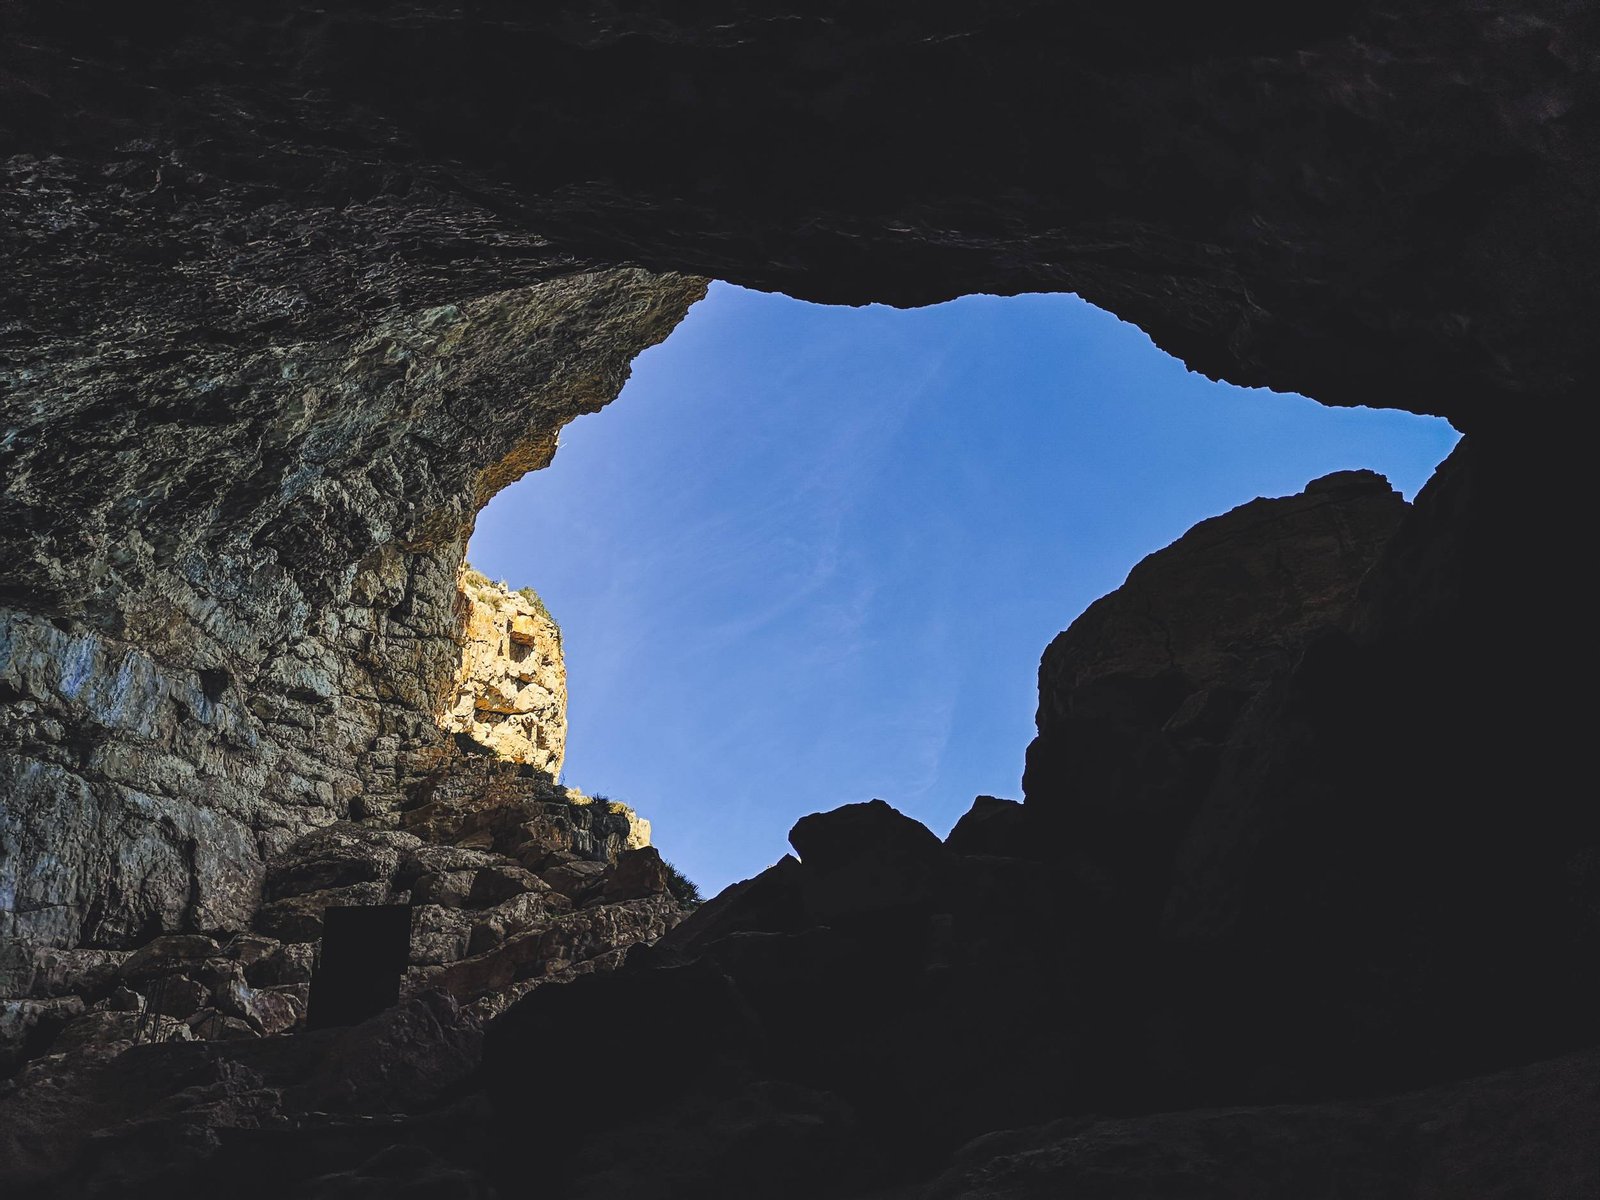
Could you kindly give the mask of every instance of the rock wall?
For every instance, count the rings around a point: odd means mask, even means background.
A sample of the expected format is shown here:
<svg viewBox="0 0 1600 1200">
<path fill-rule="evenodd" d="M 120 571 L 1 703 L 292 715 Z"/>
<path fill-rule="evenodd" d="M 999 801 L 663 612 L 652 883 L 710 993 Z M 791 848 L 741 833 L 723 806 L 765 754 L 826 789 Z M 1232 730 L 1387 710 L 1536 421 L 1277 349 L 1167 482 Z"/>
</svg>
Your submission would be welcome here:
<svg viewBox="0 0 1600 1200">
<path fill-rule="evenodd" d="M 399 1172 L 468 1191 L 525 1189 L 530 1135 L 549 1191 L 588 1195 L 904 1193 L 972 1135 L 1086 1112 L 1367 1094 L 1526 1061 L 1600 1038 L 1600 811 L 1572 788 L 1589 770 L 1583 707 L 1588 447 L 1567 428 L 1600 377 L 1592 331 L 1600 314 L 1600 20 L 1578 0 L 1370 0 L 1356 5 L 959 3 L 822 5 L 478 4 L 163 3 L 111 14 L 89 0 L 0 0 L 0 257 L 0 703 L 0 935 L 30 938 L 0 1028 L 25 1057 L 63 1035 L 72 1044 L 2 1095 L 6 1182 L 46 1196 L 208 1189 L 274 1194 L 381 1190 Z M 796 825 L 793 857 L 720 897 L 650 950 L 622 951 L 666 922 L 621 897 L 573 920 L 517 872 L 549 835 L 574 891 L 632 834 L 624 814 L 550 812 L 539 771 L 460 749 L 437 725 L 456 671 L 455 577 L 474 513 L 496 488 L 547 458 L 560 423 L 613 397 L 634 353 L 666 334 L 703 274 L 837 302 L 923 303 L 970 291 L 1073 290 L 1138 324 L 1197 371 L 1319 398 L 1449 415 L 1469 436 L 1385 541 L 1394 501 L 1367 484 L 1333 487 L 1360 518 L 1330 525 L 1317 494 L 1273 506 L 1317 553 L 1219 554 L 1239 593 L 1200 571 L 1206 628 L 1141 581 L 1186 578 L 1203 537 L 1141 575 L 1050 655 L 1025 805 L 986 800 L 944 844 L 883 805 L 854 805 Z M 332 886 L 392 894 L 389 851 L 363 849 L 357 880 L 321 885 L 316 837 L 350 827 L 446 848 L 428 930 L 429 970 L 458 994 L 518 991 L 544 962 L 572 962 L 570 985 L 537 988 L 501 1017 L 477 1076 L 478 1017 L 449 996 L 422 997 L 343 1037 L 125 1049 L 131 1001 L 109 972 L 184 929 L 180 993 L 259 1033 L 284 1005 L 205 935 L 254 915 L 266 880 L 284 933 Z M 1179 1164 L 1130 1186 L 1189 1195 L 1185 1154 L 1245 1155 L 1280 1138 L 1324 1148 L 1293 1163 L 1346 1163 L 1350 1134 L 1388 1155 L 1385 1181 L 1429 1189 L 1415 1121 L 1471 1142 L 1471 1178 L 1443 1169 L 1443 1189 L 1594 1192 L 1590 1107 L 1562 1068 L 1515 1077 L 1533 1128 L 1451 1125 L 1448 1098 L 1220 1120 L 1210 1116 L 981 1139 L 931 1195 L 1105 1183 L 1103 1147 Z M 1349 1193 L 1372 1190 L 1344 1167 L 1295 1169 Z"/>
<path fill-rule="evenodd" d="M 109 17 L 85 1 L 8 0 L 0 63 L 6 293 L 0 298 L 2 695 L 0 905 L 7 928 L 65 943 L 132 944 L 156 931 L 232 921 L 247 909 L 263 854 L 306 827 L 353 814 L 388 820 L 433 761 L 440 694 L 453 668 L 444 619 L 471 516 L 498 486 L 545 459 L 560 422 L 613 396 L 632 354 L 665 334 L 701 286 L 675 271 L 702 272 L 825 300 L 923 302 L 969 291 L 1074 290 L 1137 323 L 1199 370 L 1345 403 L 1382 403 L 1446 414 L 1492 439 L 1531 412 L 1553 412 L 1594 382 L 1600 245 L 1585 197 L 1597 178 L 1594 16 L 1568 0 L 1298 6 L 1292 14 L 1232 3 L 1196 19 L 1038 4 L 925 6 L 913 21 L 874 5 L 783 20 L 735 4 L 712 20 L 644 8 L 487 4 L 468 16 L 408 3 L 317 8 L 276 0 L 245 12 L 176 0 L 154 15 Z"/>
<path fill-rule="evenodd" d="M 704 287 L 700 282 L 627 270 L 573 275 L 460 303 L 406 310 L 396 296 L 382 314 L 347 310 L 335 291 L 308 292 L 276 316 L 257 311 L 271 288 L 242 262 L 231 235 L 200 223 L 175 234 L 192 266 L 145 285 L 110 277 L 98 309 L 79 314 L 92 327 L 31 343 L 29 361 L 8 360 L 0 596 L 6 598 L 0 637 L 0 933 L 67 945 L 131 946 L 163 931 L 241 928 L 258 900 L 264 859 L 307 828 L 348 817 L 394 820 L 409 793 L 453 753 L 438 721 L 458 666 L 457 573 L 476 510 L 502 484 L 548 460 L 560 424 L 613 398 L 638 350 L 664 336 Z M 99 361 L 109 338 L 116 338 L 127 375 Z M 267 345 L 253 332 L 266 320 L 276 331 Z M 96 198 L 108 204 L 127 190 L 125 182 Z"/>
<path fill-rule="evenodd" d="M 833 303 L 925 303 L 971 292 L 1074 291 L 1136 323 L 1198 371 L 1347 404 L 1383 404 L 1474 419 L 1544 408 L 1594 378 L 1600 243 L 1587 199 L 1600 175 L 1594 67 L 1600 36 L 1591 7 L 1576 0 L 1322 0 L 1290 6 L 1231 0 L 1181 14 L 1154 0 L 1107 5 L 931 0 L 909 15 L 894 2 L 779 7 L 732 0 L 703 13 L 673 5 L 491 0 L 467 12 L 410 1 L 318 6 L 278 0 L 237 8 L 167 0 L 158 16 L 108 16 L 91 0 L 8 0 L 0 155 L 25 154 L 10 186 L 34 214 L 7 240 L 20 259 L 3 305 L 22 343 L 83 308 L 97 281 L 59 276 L 57 251 L 69 242 L 93 258 L 112 252 L 136 224 L 145 265 L 184 261 L 145 221 L 199 211 L 219 183 L 271 201 L 232 234 L 235 260 L 301 259 L 254 299 L 266 321 L 324 286 L 367 296 L 391 286 L 387 272 L 326 272 L 327 247 L 372 239 L 366 216 L 389 216 L 401 252 L 443 243 L 425 265 L 436 304 L 477 294 L 476 246 L 496 254 L 502 283 L 547 269 L 538 238 L 553 238 L 576 258 L 708 275 Z M 62 197 L 112 186 L 126 194 L 113 222 L 62 210 Z"/>
<path fill-rule="evenodd" d="M 516 592 L 496 584 L 464 564 L 458 584 L 462 607 L 461 662 L 446 707 L 442 725 L 448 730 L 466 735 L 501 758 L 532 766 L 557 779 L 561 773 L 566 737 L 566 677 L 559 627 L 532 590 Z"/>
</svg>

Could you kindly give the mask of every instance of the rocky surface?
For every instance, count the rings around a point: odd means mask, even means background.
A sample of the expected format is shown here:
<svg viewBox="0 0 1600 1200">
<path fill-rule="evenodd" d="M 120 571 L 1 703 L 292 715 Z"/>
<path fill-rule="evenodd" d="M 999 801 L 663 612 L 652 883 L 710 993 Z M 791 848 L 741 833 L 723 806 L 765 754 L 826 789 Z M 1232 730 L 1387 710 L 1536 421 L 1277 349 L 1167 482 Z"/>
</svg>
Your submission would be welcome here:
<svg viewBox="0 0 1600 1200">
<path fill-rule="evenodd" d="M 1359 584 L 1403 519 L 1408 507 L 1383 478 L 1370 472 L 1345 472 L 1314 481 L 1298 496 L 1253 501 L 1198 525 L 1133 568 L 1123 586 L 1092 604 L 1044 653 L 1039 676 L 1038 736 L 1029 749 L 1024 784 L 1028 819 L 1012 852 L 1031 839 L 1046 839 L 1068 861 L 1081 886 L 1094 895 L 1108 938 L 1135 935 L 1129 924 L 1154 921 L 1169 889 L 1176 847 L 1207 796 L 1234 728 L 1264 689 L 1287 673 L 1314 638 L 1349 627 Z"/>
<path fill-rule="evenodd" d="M 1083 1118 L 986 1136 L 957 1152 L 954 1165 L 930 1186 L 907 1193 L 929 1200 L 1019 1200 L 1050 1196 L 1105 1200 L 1145 1196 L 1186 1200 L 1224 1196 L 1293 1196 L 1316 1200 L 1361 1196 L 1506 1198 L 1526 1196 L 1573 1198 L 1600 1190 L 1600 1146 L 1592 1135 L 1600 1125 L 1600 1093 L 1594 1085 L 1600 1055 L 1592 1051 L 1508 1072 L 1382 1100 L 1313 1106 L 1208 1110 L 1109 1120 Z"/>
<path fill-rule="evenodd" d="M 1200 371 L 1340 401 L 1447 411 L 1457 418 L 1549 400 L 1592 378 L 1598 244 L 1587 200 L 1597 178 L 1594 14 L 1576 0 L 1372 0 L 1280 6 L 1237 0 L 1182 15 L 1147 0 L 1100 8 L 1025 0 L 982 6 L 939 0 L 910 15 L 885 3 L 790 7 L 727 2 L 703 13 L 661 4 L 487 3 L 466 13 L 413 2 L 322 7 L 272 0 L 246 12 L 174 2 L 160 19 L 105 19 L 88 0 L 10 0 L 2 155 L 16 155 L 16 198 L 37 216 L 20 227 L 8 304 L 23 343 L 97 305 L 102 278 L 59 274 L 60 248 L 87 233 L 106 251 L 139 227 L 148 263 L 182 261 L 165 214 L 207 217 L 267 197 L 227 246 L 243 277 L 273 264 L 255 298 L 259 320 L 296 319 L 299 299 L 338 288 L 358 304 L 385 292 L 455 303 L 559 269 L 565 255 L 719 277 L 831 302 L 924 303 L 970 292 L 1075 291 L 1133 321 Z M 124 192 L 115 224 L 67 199 Z"/>
<path fill-rule="evenodd" d="M 445 707 L 444 728 L 466 735 L 501 759 L 530 765 L 555 779 L 560 777 L 566 738 L 566 678 L 559 628 L 532 589 L 512 591 L 464 565 L 458 587 L 463 607 L 461 664 Z"/>
<path fill-rule="evenodd" d="M 634 353 L 669 330 L 701 285 L 626 271 L 569 277 L 466 304 L 395 312 L 368 325 L 303 304 L 265 350 L 245 338 L 257 292 L 238 291 L 231 309 L 195 274 L 174 273 L 166 295 L 127 290 L 105 328 L 146 330 L 126 346 L 145 392 L 125 420 L 112 399 L 119 384 L 92 365 L 97 335 L 33 344 L 50 362 L 9 367 L 1 592 L 11 605 L 0 618 L 0 794 L 0 932 L 61 945 L 129 946 L 162 931 L 243 928 L 259 898 L 264 861 L 304 830 L 350 816 L 392 820 L 412 792 L 449 765 L 455 749 L 438 724 L 458 665 L 456 573 L 476 509 L 496 487 L 549 457 L 557 427 L 615 395 Z M 157 368 L 193 340 L 197 320 L 213 331 L 204 360 Z M 224 238 L 206 253 L 232 255 Z"/>
<path fill-rule="evenodd" d="M 85 0 L 0 2 L 0 479 L 0 1053 L 21 1070 L 0 1098 L 0 1167 L 8 1194 L 389 1194 L 411 1183 L 446 1194 L 525 1193 L 532 1144 L 543 1190 L 595 1197 L 729 1193 L 831 1197 L 889 1189 L 968 1195 L 1373 1191 L 1402 1195 L 1593 1194 L 1593 1095 L 1587 1058 L 1386 1102 L 1354 1101 L 1514 1066 L 1600 1042 L 1600 814 L 1572 785 L 1587 777 L 1584 528 L 1587 446 L 1563 429 L 1597 382 L 1600 24 L 1575 0 L 1375 0 L 1355 5 L 986 5 L 662 6 L 170 3 L 117 15 Z M 1469 436 L 1409 511 L 1359 477 L 1224 518 L 1145 566 L 1048 655 L 1024 805 L 986 799 L 943 844 L 884 805 L 856 805 L 796 825 L 797 851 L 639 951 L 671 922 L 634 820 L 439 728 L 459 666 L 457 576 L 475 512 L 499 486 L 549 459 L 561 423 L 614 397 L 636 352 L 666 335 L 705 274 L 830 301 L 919 303 L 971 291 L 1073 290 L 1138 324 L 1198 371 L 1316 397 L 1448 414 Z M 412 902 L 416 994 L 357 1030 L 287 1035 L 327 903 Z"/>
<path fill-rule="evenodd" d="M 804 818 L 790 834 L 797 855 L 721 895 L 617 972 L 530 994 L 489 1030 L 487 1088 L 507 1129 L 530 1121 L 575 1144 L 572 1195 L 675 1195 L 747 1184 L 755 1152 L 725 1124 L 749 1104 L 769 1115 L 736 1127 L 780 1157 L 774 1172 L 796 1196 L 865 1193 L 932 1173 L 968 1138 L 1061 1115 L 1368 1096 L 1522 1063 L 1596 1041 L 1600 993 L 1600 890 L 1592 815 L 1550 803 L 1511 817 L 1465 776 L 1506 769 L 1480 717 L 1481 740 L 1460 741 L 1472 693 L 1457 661 L 1466 614 L 1505 597 L 1491 565 L 1505 548 L 1452 547 L 1439 516 L 1496 493 L 1492 472 L 1464 446 L 1411 508 L 1378 477 L 1360 472 L 1317 481 L 1298 497 L 1256 501 L 1203 525 L 1138 566 L 1121 589 L 1092 606 L 1047 652 L 1025 805 L 982 797 L 945 843 L 879 801 Z M 1316 1111 L 1097 1127 L 1094 1142 L 1039 1146 L 1012 1165 L 1007 1139 L 976 1143 L 942 1187 L 958 1195 L 1053 1194 L 1067 1182 L 1145 1196 L 1226 1194 L 1258 1168 L 1276 1182 L 1334 1162 L 1326 1188 L 1393 1176 L 1410 1143 L 1406 1117 L 1357 1107 Z M 634 1064 L 618 1052 L 607 1070 L 672 1081 L 617 1115 L 635 1123 L 626 1162 L 519 1085 L 546 1049 L 537 1032 L 573 1006 L 618 1013 L 649 1004 L 677 1029 L 672 1046 Z M 1579 1195 L 1590 1161 L 1566 1143 L 1593 1124 L 1592 1095 L 1570 1093 L 1571 1073 L 1530 1102 L 1550 1106 L 1553 1194 Z M 1510 1131 L 1484 1145 L 1462 1175 L 1499 1187 L 1496 1164 L 1522 1161 Z M 1151 1162 L 1102 1180 L 1108 1159 L 1131 1140 Z M 1388 1158 L 1362 1166 L 1369 1128 Z M 1202 1171 L 1202 1160 L 1225 1144 L 1239 1157 Z M 1507 973 L 1484 975 L 1485 952 Z"/>
</svg>

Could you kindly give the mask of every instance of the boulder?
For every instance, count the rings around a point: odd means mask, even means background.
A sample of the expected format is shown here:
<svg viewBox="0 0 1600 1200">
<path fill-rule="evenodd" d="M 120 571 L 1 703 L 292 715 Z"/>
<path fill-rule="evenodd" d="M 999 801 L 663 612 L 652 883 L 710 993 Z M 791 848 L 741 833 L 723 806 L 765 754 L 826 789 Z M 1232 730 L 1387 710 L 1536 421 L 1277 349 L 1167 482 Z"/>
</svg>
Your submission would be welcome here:
<svg viewBox="0 0 1600 1200">
<path fill-rule="evenodd" d="M 411 902 L 416 905 L 458 908 L 466 906 L 477 874 L 475 869 L 429 872 L 418 877 L 411 885 Z"/>
<path fill-rule="evenodd" d="M 503 857 L 488 851 L 423 841 L 402 856 L 394 881 L 397 889 L 411 888 L 419 878 L 425 875 L 455 872 L 470 872 L 505 861 Z"/>
<path fill-rule="evenodd" d="M 509 938 L 547 923 L 553 918 L 571 910 L 571 901 L 561 894 L 547 887 L 543 890 L 526 892 L 475 915 L 467 950 L 469 956 L 485 953 Z"/>
<path fill-rule="evenodd" d="M 879 916 L 894 910 L 930 904 L 950 855 L 931 831 L 878 799 L 804 817 L 790 830 L 789 839 L 799 856 L 805 904 L 813 919 L 822 922 Z"/>
<path fill-rule="evenodd" d="M 752 878 L 736 883 L 698 907 L 662 939 L 661 946 L 683 955 L 695 954 L 717 941 L 737 933 L 773 932 L 786 934 L 799 932 L 810 924 L 805 904 L 802 866 L 793 855 L 785 855 L 779 862 Z"/>
<path fill-rule="evenodd" d="M 224 954 L 248 967 L 266 959 L 278 951 L 282 944 L 275 939 L 248 933 L 238 933 L 230 937 L 224 948 Z"/>
<path fill-rule="evenodd" d="M 526 892 L 549 892 L 551 887 L 531 871 L 511 862 L 499 862 L 484 867 L 475 873 L 468 896 L 468 903 L 473 907 L 493 906 Z"/>
<path fill-rule="evenodd" d="M 145 944 L 124 960 L 119 970 L 119 978 L 130 983 L 137 984 L 185 970 L 206 960 L 220 956 L 222 947 L 216 940 L 208 936 L 196 934 L 174 934 L 159 937 Z"/>
<path fill-rule="evenodd" d="M 682 910 L 669 897 L 657 896 L 644 899 L 596 905 L 556 916 L 526 932 L 512 935 L 486 952 L 447 965 L 426 967 L 411 973 L 410 990 L 439 989 L 465 1002 L 526 979 L 556 974 L 580 963 L 629 946 L 657 939 L 683 918 Z"/>
<path fill-rule="evenodd" d="M 418 846 L 419 838 L 400 831 L 370 828 L 350 822 L 336 822 L 308 833 L 268 860 L 264 895 L 268 902 L 299 895 L 377 882 L 387 887 L 394 880 L 402 855 Z"/>
<path fill-rule="evenodd" d="M 968 811 L 957 822 L 945 840 L 945 847 L 958 854 L 979 854 L 1012 857 L 1029 857 L 1039 849 L 1031 837 L 1023 804 L 1015 801 L 988 796 L 978 796 Z"/>
<path fill-rule="evenodd" d="M 607 901 L 629 900 L 664 894 L 668 891 L 668 870 L 658 851 L 652 846 L 639 849 L 623 851 L 606 876 L 602 894 Z"/>
<path fill-rule="evenodd" d="M 91 949 L 64 949 L 38 945 L 18 938 L 0 940 L 0 997 L 44 999 L 69 995 L 84 997 L 91 1002 L 115 984 L 121 965 L 129 957 L 126 951 Z"/>
<path fill-rule="evenodd" d="M 316 941 L 322 936 L 323 915 L 327 908 L 357 905 L 373 905 L 387 903 L 390 895 L 387 882 L 375 880 L 331 889 L 298 894 L 266 904 L 255 914 L 254 923 L 258 931 L 286 943 Z"/>
<path fill-rule="evenodd" d="M 560 862 L 542 871 L 540 878 L 555 891 L 575 903 L 582 903 L 601 888 L 606 870 L 605 864 L 584 859 L 574 859 L 570 861 Z"/>
<path fill-rule="evenodd" d="M 261 987 L 309 983 L 316 965 L 318 946 L 314 942 L 283 943 L 261 960 L 245 965 L 246 980 L 253 986 Z"/>
<path fill-rule="evenodd" d="M 179 1020 L 186 1020 L 211 1002 L 211 989 L 199 981 L 183 975 L 157 976 L 145 982 L 143 991 L 148 1011 Z"/>
<path fill-rule="evenodd" d="M 1314 639 L 1349 625 L 1360 585 L 1409 508 L 1384 478 L 1370 471 L 1346 471 L 1315 480 L 1297 495 L 1252 501 L 1197 525 L 1135 566 L 1121 586 L 1088 607 L 1045 651 L 1039 673 L 1038 734 L 1028 751 L 1024 786 L 1033 853 L 1061 861 L 1097 909 L 1095 920 L 1120 931 L 1107 937 L 1130 939 L 1147 935 L 1165 900 L 1175 848 L 1215 777 L 1222 750 L 1253 698 L 1289 671 Z"/>
<path fill-rule="evenodd" d="M 225 1014 L 214 1008 L 204 1008 L 193 1015 L 186 1022 L 196 1039 L 211 1041 L 231 1041 L 255 1039 L 261 1036 L 260 1032 L 243 1019 Z"/>
<path fill-rule="evenodd" d="M 51 1053 L 67 1053 L 93 1046 L 109 1047 L 140 1042 L 158 1043 L 195 1040 L 193 1032 L 185 1022 L 156 1014 L 109 1010 L 89 1012 L 69 1022 L 60 1032 L 51 1045 Z"/>
<path fill-rule="evenodd" d="M 227 1015 L 241 1020 L 261 1036 L 270 1036 L 291 1031 L 304 1023 L 306 1008 L 304 999 L 293 989 L 258 989 L 246 987 L 232 987 L 217 996 L 217 1009 Z"/>
<path fill-rule="evenodd" d="M 412 909 L 412 927 L 409 962 L 416 965 L 432 965 L 453 962 L 467 956 L 469 943 L 478 915 L 455 908 L 433 904 L 421 904 Z"/>
</svg>

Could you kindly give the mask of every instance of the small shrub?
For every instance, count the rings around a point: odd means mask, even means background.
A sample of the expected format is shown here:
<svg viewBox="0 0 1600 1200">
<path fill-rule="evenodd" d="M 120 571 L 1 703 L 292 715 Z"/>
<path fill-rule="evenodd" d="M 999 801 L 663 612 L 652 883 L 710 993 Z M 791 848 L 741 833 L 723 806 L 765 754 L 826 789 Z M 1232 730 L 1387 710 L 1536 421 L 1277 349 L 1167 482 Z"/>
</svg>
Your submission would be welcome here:
<svg viewBox="0 0 1600 1200">
<path fill-rule="evenodd" d="M 556 622 L 538 593 L 532 587 L 524 587 L 516 590 L 516 594 L 528 602 L 534 611 L 554 626 Z"/>
<path fill-rule="evenodd" d="M 663 860 L 667 875 L 667 884 L 668 892 L 683 908 L 692 909 L 699 907 L 703 902 L 703 898 L 697 885 L 689 879 L 669 861 Z"/>
</svg>

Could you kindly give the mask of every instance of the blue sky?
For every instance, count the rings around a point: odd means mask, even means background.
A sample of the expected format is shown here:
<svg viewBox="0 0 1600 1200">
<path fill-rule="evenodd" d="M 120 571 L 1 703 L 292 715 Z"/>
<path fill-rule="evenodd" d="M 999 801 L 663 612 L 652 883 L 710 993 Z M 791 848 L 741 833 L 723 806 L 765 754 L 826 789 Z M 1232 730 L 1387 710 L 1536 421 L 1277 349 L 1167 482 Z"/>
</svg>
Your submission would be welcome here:
<svg viewBox="0 0 1600 1200">
<path fill-rule="evenodd" d="M 971 297 L 920 310 L 824 307 L 717 283 L 666 342 L 641 356 L 619 400 L 566 428 L 554 464 L 506 489 L 481 513 L 468 558 L 489 576 L 538 590 L 563 628 L 570 691 L 567 783 L 631 803 L 654 823 L 656 844 L 709 895 L 781 857 L 792 822 L 809 812 L 879 796 L 943 834 L 980 793 L 1016 797 L 1035 707 L 1037 662 L 1047 642 L 1141 559 L 1201 520 L 1256 497 L 1290 494 L 1328 471 L 1370 466 L 1411 497 L 1457 438 L 1446 422 L 1385 410 L 1325 408 L 1301 397 L 1213 384 L 1157 349 L 1141 331 L 1071 296 Z"/>
</svg>

